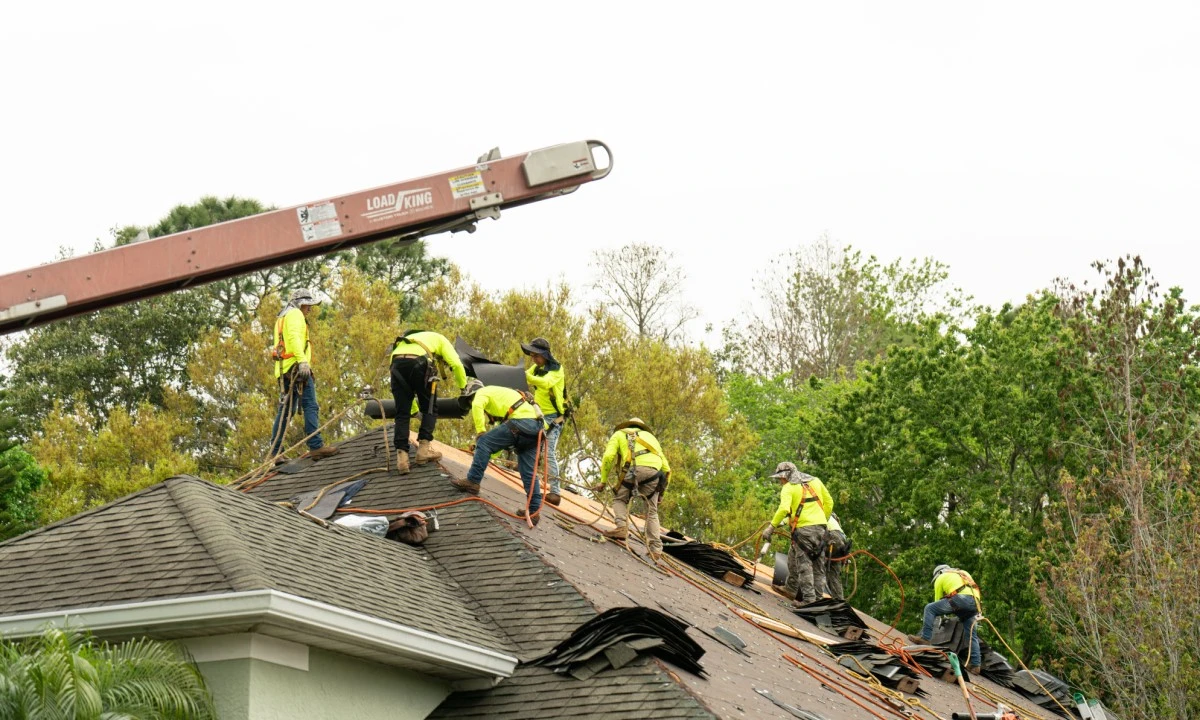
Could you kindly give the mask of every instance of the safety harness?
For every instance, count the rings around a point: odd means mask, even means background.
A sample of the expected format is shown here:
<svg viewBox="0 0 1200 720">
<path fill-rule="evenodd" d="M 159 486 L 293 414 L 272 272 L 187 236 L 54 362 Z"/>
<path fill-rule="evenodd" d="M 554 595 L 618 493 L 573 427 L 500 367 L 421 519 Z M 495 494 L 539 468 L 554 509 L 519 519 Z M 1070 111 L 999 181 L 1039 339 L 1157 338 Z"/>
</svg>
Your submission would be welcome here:
<svg viewBox="0 0 1200 720">
<path fill-rule="evenodd" d="M 277 362 L 281 362 L 294 357 L 295 353 L 286 352 L 286 346 L 284 341 L 283 328 L 284 322 L 287 312 L 293 308 L 289 307 L 288 310 L 280 314 L 277 319 L 275 326 L 275 331 L 276 343 L 272 351 L 272 359 Z M 309 346 L 308 326 L 306 320 L 305 325 L 304 342 L 306 351 Z"/>
<path fill-rule="evenodd" d="M 973 589 L 977 594 L 975 599 L 981 598 L 981 590 L 969 573 L 961 570 L 954 569 L 946 572 L 951 572 L 957 575 L 962 583 L 958 588 L 946 594 L 945 598 L 951 598 L 967 588 Z"/>
<path fill-rule="evenodd" d="M 802 482 L 802 497 L 797 506 L 790 516 L 790 529 L 794 531 L 798 525 L 799 518 L 802 513 L 802 506 L 807 503 L 816 501 L 824 514 L 824 508 L 816 491 L 811 489 L 810 484 L 806 482 Z"/>
<path fill-rule="evenodd" d="M 661 453 L 640 436 L 637 429 L 625 430 L 629 458 L 629 462 L 624 466 L 624 475 L 621 485 L 628 488 L 632 491 L 636 491 L 638 483 L 635 479 L 636 458 L 649 454 L 663 459 Z M 665 492 L 666 476 L 660 468 L 657 475 L 642 481 L 646 485 L 655 479 L 659 484 L 657 492 Z M 643 448 L 638 450 L 639 445 Z"/>
<path fill-rule="evenodd" d="M 393 345 L 393 352 L 397 345 L 403 342 L 414 344 L 422 348 L 427 357 L 427 365 L 425 378 L 425 382 L 431 386 L 431 394 L 436 395 L 437 382 L 441 379 L 440 364 L 439 365 L 440 357 L 434 354 L 428 346 L 419 340 L 411 336 L 421 331 L 417 330 L 395 338 Z"/>
</svg>

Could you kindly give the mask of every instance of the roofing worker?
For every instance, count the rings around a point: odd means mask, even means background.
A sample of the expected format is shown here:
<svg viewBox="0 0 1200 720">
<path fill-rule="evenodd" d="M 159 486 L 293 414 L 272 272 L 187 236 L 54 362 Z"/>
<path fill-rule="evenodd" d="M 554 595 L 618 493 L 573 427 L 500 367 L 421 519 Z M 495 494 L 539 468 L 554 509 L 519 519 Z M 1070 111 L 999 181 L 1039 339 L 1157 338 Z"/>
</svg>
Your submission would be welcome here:
<svg viewBox="0 0 1200 720">
<path fill-rule="evenodd" d="M 825 576 L 826 526 L 833 509 L 833 500 L 823 483 L 816 477 L 799 471 L 792 462 L 781 462 L 772 477 L 782 482 L 780 504 L 768 527 L 762 533 L 763 542 L 769 541 L 775 527 L 787 519 L 790 530 L 790 544 L 788 556 L 788 575 L 785 592 L 799 605 L 815 601 L 826 584 Z"/>
<path fill-rule="evenodd" d="M 636 417 L 617 424 L 607 444 L 601 463 L 601 485 L 607 485 L 610 474 L 620 479 L 616 488 L 613 506 L 616 528 L 602 533 L 607 537 L 624 541 L 628 536 L 628 504 L 634 495 L 642 497 L 646 505 L 645 520 L 646 538 L 651 559 L 657 561 L 661 559 L 663 547 L 659 529 L 658 505 L 669 481 L 671 469 L 659 442 L 644 421 Z"/>
<path fill-rule="evenodd" d="M 469 410 L 477 435 L 473 448 L 473 459 L 465 481 L 455 478 L 450 481 L 455 487 L 473 494 L 478 494 L 485 470 L 492 455 L 500 450 L 513 448 L 518 458 L 518 467 L 528 502 L 528 511 L 536 525 L 542 501 L 540 484 L 533 482 L 539 437 L 544 427 L 540 409 L 519 391 L 501 386 L 485 386 L 478 379 L 470 378 L 458 400 L 460 407 L 465 411 Z M 516 513 L 523 518 L 527 512 L 523 505 Z M 499 423 L 485 432 L 488 422 Z"/>
<path fill-rule="evenodd" d="M 848 563 L 848 559 L 834 560 L 838 558 L 846 558 L 850 552 L 852 543 L 845 534 L 836 515 L 831 512 L 827 526 L 827 539 L 825 545 L 825 556 L 826 565 L 825 570 L 826 590 L 828 595 L 835 600 L 844 600 L 844 592 L 841 580 L 842 567 Z"/>
<path fill-rule="evenodd" d="M 401 474 L 409 473 L 409 430 L 411 419 L 411 407 L 415 398 L 421 414 L 421 420 L 418 432 L 418 448 L 414 461 L 419 464 L 440 459 L 441 453 L 431 447 L 437 418 L 436 387 L 439 376 L 436 363 L 439 358 L 450 367 L 457 387 L 462 388 L 468 383 L 464 367 L 453 345 L 442 335 L 433 331 L 409 330 L 395 340 L 391 355 L 390 382 L 396 413 L 394 443 L 397 453 L 397 471 Z"/>
<path fill-rule="evenodd" d="M 560 503 L 561 481 L 557 459 L 557 444 L 562 431 L 566 415 L 565 374 L 561 364 L 552 356 L 549 342 L 545 338 L 537 337 L 528 344 L 520 345 L 525 354 L 530 355 L 533 364 L 526 369 L 526 382 L 533 390 L 534 400 L 541 409 L 548 424 L 545 435 L 547 443 L 546 449 L 549 479 L 549 491 L 545 499 L 547 503 L 556 506 Z"/>
<path fill-rule="evenodd" d="M 270 454 L 279 465 L 283 460 L 277 457 L 282 447 L 288 423 L 297 410 L 302 410 L 309 458 L 322 458 L 338 453 L 338 448 L 325 445 L 319 431 L 319 409 L 315 389 L 315 379 L 311 368 L 312 348 L 309 338 L 308 319 L 319 302 L 311 289 L 297 289 L 292 292 L 288 301 L 277 316 L 274 328 L 274 344 L 271 354 L 280 391 L 280 397 L 271 437 Z"/>
<path fill-rule="evenodd" d="M 971 575 L 965 571 L 942 564 L 935 567 L 933 575 L 934 601 L 925 606 L 923 625 L 921 635 L 908 635 L 909 640 L 918 644 L 929 644 L 933 634 L 933 626 L 936 616 L 955 614 L 965 629 L 971 630 L 969 656 L 966 663 L 968 673 L 979 673 L 981 666 L 981 654 L 976 625 L 977 617 L 980 613 L 981 592 Z"/>
</svg>

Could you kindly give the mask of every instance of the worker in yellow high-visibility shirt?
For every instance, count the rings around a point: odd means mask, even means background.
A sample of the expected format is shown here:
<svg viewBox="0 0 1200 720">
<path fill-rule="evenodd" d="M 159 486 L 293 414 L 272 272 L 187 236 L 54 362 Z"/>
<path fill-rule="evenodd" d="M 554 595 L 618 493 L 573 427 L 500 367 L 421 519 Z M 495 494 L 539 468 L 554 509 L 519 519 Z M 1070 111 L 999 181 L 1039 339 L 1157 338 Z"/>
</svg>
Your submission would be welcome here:
<svg viewBox="0 0 1200 720">
<path fill-rule="evenodd" d="M 565 373 L 561 364 L 552 356 L 549 341 L 539 336 L 529 343 L 521 345 L 523 352 L 531 357 L 532 363 L 526 370 L 526 382 L 533 390 L 534 399 L 540 408 L 547 423 L 546 438 L 546 448 L 549 488 L 545 501 L 557 507 L 561 500 L 561 478 L 557 458 L 557 446 L 567 414 L 567 401 L 565 391 Z"/>
<path fill-rule="evenodd" d="M 826 527 L 833 508 L 833 500 L 825 486 L 817 477 L 799 471 L 792 462 L 781 462 L 772 477 L 781 482 L 780 504 L 768 527 L 762 533 L 763 542 L 769 541 L 774 528 L 787 520 L 789 526 L 791 543 L 788 555 L 788 577 L 784 591 L 799 606 L 816 600 L 819 592 L 823 592 L 825 587 L 825 553 Z"/>
<path fill-rule="evenodd" d="M 600 481 L 602 486 L 608 484 L 610 477 L 614 477 L 618 483 L 614 489 L 613 509 L 616 528 L 601 532 L 608 537 L 624 541 L 628 536 L 628 504 L 636 495 L 645 501 L 645 534 L 651 559 L 657 562 L 662 558 L 663 546 L 659 528 L 658 505 L 669 483 L 671 468 L 659 441 L 644 421 L 635 417 L 617 424 L 602 456 Z"/>
<path fill-rule="evenodd" d="M 520 391 L 501 386 L 485 386 L 477 378 L 470 378 L 459 398 L 459 407 L 469 412 L 476 434 L 476 440 L 472 447 L 473 458 L 465 479 L 454 478 L 450 482 L 455 488 L 477 495 L 487 466 L 493 454 L 511 447 L 517 455 L 519 470 L 533 523 L 537 525 L 542 499 L 540 484 L 534 481 L 535 467 L 540 436 L 545 426 L 539 407 Z M 525 504 L 515 512 L 518 516 L 525 517 Z M 487 429 L 488 423 L 496 423 L 491 429 Z"/>
<path fill-rule="evenodd" d="M 271 350 L 271 356 L 275 363 L 274 372 L 279 384 L 280 397 L 271 437 L 270 454 L 279 465 L 284 460 L 278 456 L 282 447 L 288 422 L 299 409 L 303 411 L 308 457 L 321 458 L 337 453 L 338 448 L 325 445 L 319 431 L 319 408 L 316 396 L 315 381 L 311 367 L 312 351 L 308 329 L 308 319 L 320 302 L 311 289 L 297 289 L 289 296 L 289 300 L 277 317 L 274 329 L 274 344 Z"/>
<path fill-rule="evenodd" d="M 440 459 L 441 453 L 433 449 L 432 445 L 437 417 L 437 405 L 436 382 L 438 378 L 436 362 L 440 359 L 450 368 L 457 388 L 463 388 L 467 381 L 465 369 L 452 343 L 439 333 L 420 330 L 409 330 L 395 340 L 391 355 L 390 384 L 395 406 L 394 444 L 397 454 L 397 470 L 401 475 L 409 472 L 411 406 L 415 399 L 421 414 L 421 420 L 418 432 L 418 448 L 413 462 L 420 464 Z"/>
</svg>

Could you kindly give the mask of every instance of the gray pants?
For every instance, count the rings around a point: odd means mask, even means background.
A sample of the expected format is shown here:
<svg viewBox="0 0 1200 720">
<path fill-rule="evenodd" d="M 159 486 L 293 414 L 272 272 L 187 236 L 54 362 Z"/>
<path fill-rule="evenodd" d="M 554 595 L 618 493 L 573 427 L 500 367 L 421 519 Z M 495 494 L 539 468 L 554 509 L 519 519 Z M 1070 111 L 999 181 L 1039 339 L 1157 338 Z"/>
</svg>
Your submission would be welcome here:
<svg viewBox="0 0 1200 720">
<path fill-rule="evenodd" d="M 824 541 L 827 529 L 822 525 L 799 526 L 792 532 L 788 558 L 788 577 L 786 587 L 788 594 L 803 602 L 815 601 L 826 586 L 825 568 L 826 564 Z"/>
<path fill-rule="evenodd" d="M 661 539 L 658 514 L 659 488 L 661 481 L 657 480 L 660 470 L 643 466 L 637 466 L 634 470 L 634 478 L 637 484 L 637 494 L 643 498 L 646 504 L 645 525 L 646 536 L 650 552 L 662 553 L 663 547 Z M 626 528 L 628 523 L 628 505 L 634 493 L 632 488 L 623 481 L 621 485 L 616 491 L 613 506 L 616 528 Z"/>
</svg>

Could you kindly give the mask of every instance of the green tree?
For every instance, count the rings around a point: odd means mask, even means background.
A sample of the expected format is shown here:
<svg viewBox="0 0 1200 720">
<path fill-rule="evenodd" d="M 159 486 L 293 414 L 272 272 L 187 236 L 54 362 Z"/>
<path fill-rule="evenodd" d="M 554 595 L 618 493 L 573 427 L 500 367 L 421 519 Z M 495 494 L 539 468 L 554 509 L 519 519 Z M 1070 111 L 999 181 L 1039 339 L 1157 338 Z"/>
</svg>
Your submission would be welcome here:
<svg viewBox="0 0 1200 720">
<path fill-rule="evenodd" d="M 20 641 L 0 640 L 0 717 L 16 720 L 104 720 L 120 718 L 160 718 L 164 720 L 205 720 L 216 717 L 216 711 L 202 676 L 185 651 L 174 644 L 147 639 L 139 639 L 119 644 L 102 642 L 80 632 L 48 628 L 39 636 Z"/>
<path fill-rule="evenodd" d="M 16 444 L 14 436 L 17 421 L 7 410 L 4 394 L 0 391 L 0 541 L 27 531 L 36 525 L 36 512 L 32 494 L 44 481 L 44 473 L 33 458 L 23 448 Z"/>
<path fill-rule="evenodd" d="M 1100 690 L 1123 718 L 1184 718 L 1200 716 L 1200 595 L 1194 592 L 1200 560 L 1200 500 L 1196 493 L 1200 448 L 1196 441 L 1200 403 L 1200 317 L 1176 287 L 1163 294 L 1139 257 L 1125 257 L 1113 264 L 1095 263 L 1101 282 L 1094 288 L 1063 287 L 1063 319 L 1076 341 L 1062 348 L 1061 362 L 1075 372 L 1063 395 L 1072 447 L 1085 461 L 1061 476 L 1061 492 L 1056 494 L 1044 554 L 1045 598 L 1061 638 L 1062 665 L 1089 687 Z"/>
<path fill-rule="evenodd" d="M 826 235 L 774 262 L 759 281 L 761 310 L 753 311 L 747 323 L 728 326 L 724 331 L 726 364 L 734 371 L 770 377 L 785 376 L 794 387 L 814 376 L 827 379 L 839 372 L 854 374 L 857 362 L 876 360 L 890 345 L 904 341 L 939 302 L 944 309 L 956 309 L 962 301 L 959 292 L 946 290 L 947 267 L 932 260 L 880 263 L 874 256 L 866 257 L 851 248 L 837 249 Z"/>
<path fill-rule="evenodd" d="M 1056 491 L 1058 474 L 1064 470 L 1063 421 L 1058 399 L 1069 379 L 1057 359 L 1064 333 L 1055 315 L 1058 300 L 1049 294 L 1017 308 L 978 312 L 969 328 L 952 325 L 946 331 L 936 318 L 924 324 L 911 345 L 893 348 L 881 362 L 860 366 L 860 384 L 836 399 L 827 415 L 814 426 L 809 454 L 817 473 L 830 487 L 842 522 L 860 547 L 878 551 L 909 586 L 906 625 L 914 628 L 917 616 L 911 609 L 929 596 L 929 571 L 938 563 L 956 564 L 970 570 L 983 587 L 987 613 L 1024 658 L 1054 656 L 1046 619 L 1032 579 L 1036 549 L 1044 534 L 1046 496 Z M 861 607 L 880 617 L 891 617 L 899 610 L 899 590 L 883 572 L 873 572 L 860 577 Z"/>
<path fill-rule="evenodd" d="M 123 409 L 114 410 L 101 424 L 78 404 L 73 412 L 58 402 L 30 444 L 30 449 L 46 471 L 46 480 L 34 495 L 41 522 L 52 522 L 104 504 L 179 474 L 194 474 L 197 470 L 196 460 L 183 448 L 191 430 L 191 418 L 143 403 L 130 414 Z"/>
</svg>

